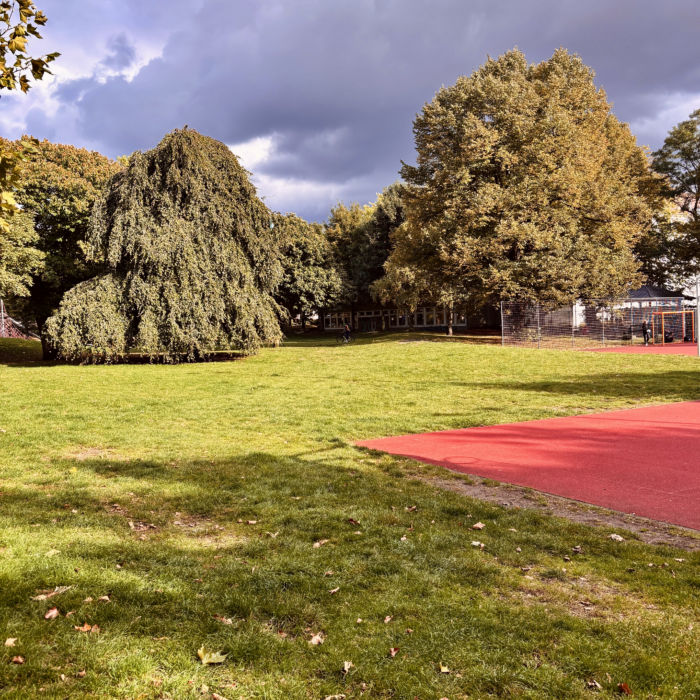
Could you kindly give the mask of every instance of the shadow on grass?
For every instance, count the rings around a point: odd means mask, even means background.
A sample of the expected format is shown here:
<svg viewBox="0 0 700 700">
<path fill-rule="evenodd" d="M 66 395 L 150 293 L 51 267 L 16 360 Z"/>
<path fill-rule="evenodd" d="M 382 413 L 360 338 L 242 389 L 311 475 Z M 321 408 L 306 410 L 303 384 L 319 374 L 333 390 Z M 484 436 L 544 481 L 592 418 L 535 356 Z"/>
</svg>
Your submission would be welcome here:
<svg viewBox="0 0 700 700">
<path fill-rule="evenodd" d="M 348 459 L 347 446 L 338 444 L 322 452 L 303 452 L 282 456 L 261 452 L 224 460 L 132 461 L 63 459 L 31 486 L 4 487 L 0 588 L 0 619 L 9 636 L 21 638 L 24 666 L 7 665 L 1 685 L 27 688 L 25 697 L 35 697 L 39 685 L 59 697 L 91 692 L 107 697 L 187 697 L 203 683 L 220 693 L 234 680 L 247 695 L 265 678 L 267 698 L 325 697 L 334 694 L 359 694 L 364 683 L 375 697 L 449 697 L 477 691 L 507 697 L 525 688 L 539 697 L 560 697 L 581 687 L 590 673 L 623 673 L 614 660 L 642 653 L 643 626 L 626 627 L 617 615 L 610 621 L 581 619 L 562 607 L 519 604 L 522 565 L 550 570 L 576 544 L 584 547 L 581 564 L 596 558 L 603 572 L 624 586 L 634 559 L 667 556 L 631 542 L 623 549 L 590 528 L 531 512 L 519 512 L 435 490 L 408 477 L 403 461 L 384 458 L 370 464 Z M 665 677 L 685 678 L 669 658 L 657 666 L 644 666 L 649 679 L 636 687 L 661 686 Z M 574 636 L 576 644 L 558 644 L 546 678 L 522 661 Z M 195 654 L 201 646 L 228 654 L 227 663 L 215 668 L 202 667 Z M 648 583 L 653 591 L 668 597 L 667 581 L 645 566 L 633 585 Z M 686 606 L 699 595 L 681 572 L 673 585 Z M 485 551 L 471 546 L 471 522 L 487 522 Z M 58 585 L 72 588 L 44 602 L 29 599 Z M 321 648 L 308 645 L 310 637 L 321 631 L 328 641 Z M 73 628 L 97 624 L 101 632 L 87 635 Z M 398 647 L 407 658 L 393 662 L 388 650 Z M 43 614 L 54 605 L 61 614 L 47 622 Z M 448 663 L 454 674 L 440 674 L 438 663 Z M 346 659 L 355 665 L 348 675 L 341 673 Z M 78 670 L 88 670 L 80 684 L 73 680 Z"/>
<path fill-rule="evenodd" d="M 687 370 L 656 370 L 652 366 L 645 372 L 600 373 L 588 375 L 572 375 L 571 379 L 554 381 L 550 380 L 494 382 L 449 382 L 454 386 L 461 386 L 473 389 L 502 391 L 506 388 L 513 391 L 517 391 L 564 396 L 594 395 L 598 398 L 647 400 L 658 397 L 666 403 L 670 400 L 685 401 L 700 400 L 700 375 L 695 368 L 689 366 Z"/>
</svg>

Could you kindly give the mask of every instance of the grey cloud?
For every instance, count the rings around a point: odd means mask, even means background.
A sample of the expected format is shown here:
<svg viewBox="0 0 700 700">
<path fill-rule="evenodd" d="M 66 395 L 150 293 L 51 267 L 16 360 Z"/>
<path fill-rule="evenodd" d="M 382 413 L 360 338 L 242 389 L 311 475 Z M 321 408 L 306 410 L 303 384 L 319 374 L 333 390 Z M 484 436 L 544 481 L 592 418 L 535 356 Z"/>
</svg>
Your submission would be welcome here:
<svg viewBox="0 0 700 700">
<path fill-rule="evenodd" d="M 412 118 L 443 84 L 451 84 L 461 74 L 471 73 L 486 57 L 519 46 L 531 61 L 544 60 L 561 44 L 576 53 L 597 71 L 597 83 L 604 86 L 622 120 L 655 122 L 673 96 L 700 96 L 700 43 L 696 38 L 700 5 L 694 0 L 495 0 L 203 0 L 198 11 L 189 13 L 187 26 L 173 27 L 161 57 L 148 63 L 130 82 L 120 76 L 69 83 L 57 88 L 60 101 L 76 110 L 80 137 L 114 155 L 152 147 L 168 131 L 186 124 L 231 145 L 262 136 L 274 136 L 275 153 L 255 170 L 261 176 L 332 185 L 346 198 L 368 200 L 397 177 L 401 159 L 412 160 Z M 124 69 L 133 58 L 133 46 L 120 34 L 107 49 L 114 69 Z M 333 202 L 305 200 L 298 213 L 315 218 Z M 149 0 L 151 11 L 167 8 L 169 0 Z M 665 132 L 660 128 L 648 137 L 658 147 Z"/>
<path fill-rule="evenodd" d="M 136 57 L 136 50 L 126 34 L 123 32 L 109 39 L 108 45 L 109 53 L 100 63 L 100 66 L 110 70 L 120 72 L 130 67 L 135 63 Z"/>
</svg>

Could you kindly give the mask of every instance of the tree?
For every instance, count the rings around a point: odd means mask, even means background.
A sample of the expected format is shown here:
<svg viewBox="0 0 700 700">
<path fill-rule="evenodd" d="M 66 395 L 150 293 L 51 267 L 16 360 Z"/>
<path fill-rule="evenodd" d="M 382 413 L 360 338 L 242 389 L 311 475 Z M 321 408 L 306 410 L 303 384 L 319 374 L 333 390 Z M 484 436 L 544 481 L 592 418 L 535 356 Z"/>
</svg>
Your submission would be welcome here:
<svg viewBox="0 0 700 700">
<path fill-rule="evenodd" d="M 36 235 L 35 246 L 45 256 L 43 267 L 32 275 L 29 298 L 14 301 L 17 313 L 26 324 L 36 325 L 44 347 L 44 359 L 51 359 L 52 354 L 44 336 L 44 324 L 57 308 L 65 292 L 77 284 L 96 275 L 98 268 L 97 263 L 86 261 L 85 250 L 93 206 L 109 178 L 122 170 L 119 164 L 96 152 L 71 146 L 36 141 L 23 167 L 17 183 L 16 197 L 22 208 L 33 216 Z M 23 150 L 22 143 L 0 140 L 0 149 L 10 152 Z"/>
<path fill-rule="evenodd" d="M 392 246 L 392 233 L 405 221 L 405 208 L 402 198 L 403 186 L 397 182 L 384 189 L 374 204 L 365 206 L 354 203 L 348 207 L 342 203 L 332 208 L 326 227 L 328 237 L 332 244 L 337 262 L 344 274 L 345 282 L 343 301 L 350 304 L 369 301 L 371 296 L 371 286 L 384 274 L 384 264 L 389 256 Z"/>
<path fill-rule="evenodd" d="M 26 297 L 29 293 L 29 287 L 32 279 L 31 275 L 42 268 L 44 256 L 42 252 L 32 247 L 38 237 L 34 228 L 33 217 L 27 212 L 20 211 L 11 218 L 8 231 L 0 237 L 0 297 L 10 296 L 19 297 Z"/>
<path fill-rule="evenodd" d="M 283 253 L 282 262 L 284 270 L 284 276 L 275 298 L 289 313 L 291 317 L 300 316 L 304 328 L 308 316 L 336 303 L 340 296 L 344 287 L 342 275 L 334 265 L 332 248 L 321 224 L 310 224 L 293 214 L 288 214 L 276 218 L 276 226 L 283 241 Z"/>
<path fill-rule="evenodd" d="M 16 221 L 12 220 L 20 211 L 14 195 L 14 190 L 19 181 L 22 164 L 26 161 L 33 147 L 31 142 L 23 141 L 20 148 L 7 149 L 0 143 L 0 294 L 26 295 L 30 275 L 39 268 L 41 255 L 36 249 L 25 248 L 33 239 L 27 227 L 28 219 L 23 217 Z M 46 24 L 48 18 L 29 0 L 3 0 L 0 4 L 0 90 L 11 90 L 20 89 L 25 93 L 30 89 L 31 79 L 40 80 L 49 72 L 47 65 L 58 57 L 58 52 L 37 59 L 27 55 L 27 44 L 29 37 L 42 38 L 37 28 Z"/>
<path fill-rule="evenodd" d="M 657 283 L 670 283 L 675 286 L 683 286 L 688 277 L 700 274 L 700 110 L 696 110 L 688 118 L 671 129 L 661 148 L 653 153 L 653 169 L 664 177 L 668 195 L 675 200 L 676 208 L 666 212 L 651 235 L 642 240 L 639 255 L 645 265 L 655 270 Z"/>
<path fill-rule="evenodd" d="M 281 338 L 278 305 L 272 297 L 282 278 L 279 237 L 272 226 L 274 217 L 261 200 L 237 159 L 224 144 L 185 128 L 167 135 L 154 150 L 132 154 L 127 168 L 113 176 L 94 208 L 87 251 L 88 262 L 103 263 L 103 274 L 76 286 L 66 294 L 56 314 L 47 322 L 47 336 L 62 358 L 73 359 L 87 355 L 94 361 L 112 361 L 131 347 L 168 362 L 204 359 L 216 349 L 235 349 L 252 354 L 264 343 L 277 343 Z"/>
<path fill-rule="evenodd" d="M 573 303 L 576 299 L 617 296 L 642 281 L 633 252 L 634 245 L 651 224 L 658 183 L 649 170 L 647 155 L 626 126 L 616 119 L 603 91 L 595 88 L 592 71 L 578 58 L 559 48 L 550 60 L 531 66 L 518 49 L 489 60 L 469 77 L 460 77 L 455 85 L 441 89 L 414 121 L 417 166 L 403 165 L 401 173 L 408 185 L 404 193 L 407 221 L 395 234 L 395 248 L 387 262 L 385 278 L 373 289 L 382 298 L 408 302 L 413 309 L 420 298 L 475 306 L 501 299 L 539 302 L 554 305 Z"/>
</svg>

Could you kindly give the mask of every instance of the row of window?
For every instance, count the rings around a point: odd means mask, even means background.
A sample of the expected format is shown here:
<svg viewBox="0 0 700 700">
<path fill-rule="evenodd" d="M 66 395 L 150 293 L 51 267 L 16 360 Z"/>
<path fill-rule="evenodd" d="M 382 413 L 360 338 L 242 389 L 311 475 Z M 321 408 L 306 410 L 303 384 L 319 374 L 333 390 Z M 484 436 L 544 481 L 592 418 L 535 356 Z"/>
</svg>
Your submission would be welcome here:
<svg viewBox="0 0 700 700">
<path fill-rule="evenodd" d="M 361 311 L 357 313 L 357 325 L 360 330 L 382 330 L 388 328 L 405 327 L 409 326 L 410 314 L 394 309 L 382 310 Z M 424 307 L 416 310 L 413 320 L 413 326 L 418 327 L 446 326 L 449 311 L 441 307 Z M 350 312 L 334 314 L 327 314 L 325 318 L 325 328 L 329 329 L 342 328 L 346 325 L 352 325 Z M 453 312 L 453 326 L 467 326 L 467 315 L 462 312 Z"/>
</svg>

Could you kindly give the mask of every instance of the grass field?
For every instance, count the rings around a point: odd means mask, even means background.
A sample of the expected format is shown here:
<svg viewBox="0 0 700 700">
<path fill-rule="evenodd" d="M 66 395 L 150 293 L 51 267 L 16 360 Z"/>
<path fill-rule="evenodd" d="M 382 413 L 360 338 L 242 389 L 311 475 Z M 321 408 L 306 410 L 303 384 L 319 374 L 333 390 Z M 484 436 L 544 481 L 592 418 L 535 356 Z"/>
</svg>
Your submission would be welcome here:
<svg viewBox="0 0 700 700">
<path fill-rule="evenodd" d="M 244 361 L 175 366 L 71 366 L 40 363 L 38 344 L 0 340 L 0 626 L 14 646 L 1 646 L 0 698 L 129 698 L 323 699 L 328 697 L 413 699 L 614 697 L 624 682 L 638 698 L 700 698 L 700 555 L 645 545 L 626 532 L 622 544 L 608 539 L 610 531 L 471 500 L 420 481 L 438 469 L 354 448 L 354 440 L 394 434 L 481 425 L 700 398 L 700 376 L 696 358 L 519 350 L 459 342 L 403 342 L 441 337 L 378 334 L 341 347 L 331 339 L 299 338 Z M 222 664 L 202 665 L 196 652 L 201 648 L 227 655 Z M 33 600 L 63 585 L 71 588 L 45 600 Z M 324 644 L 308 643 L 320 633 Z M 59 616 L 44 619 L 54 606 Z"/>
</svg>

